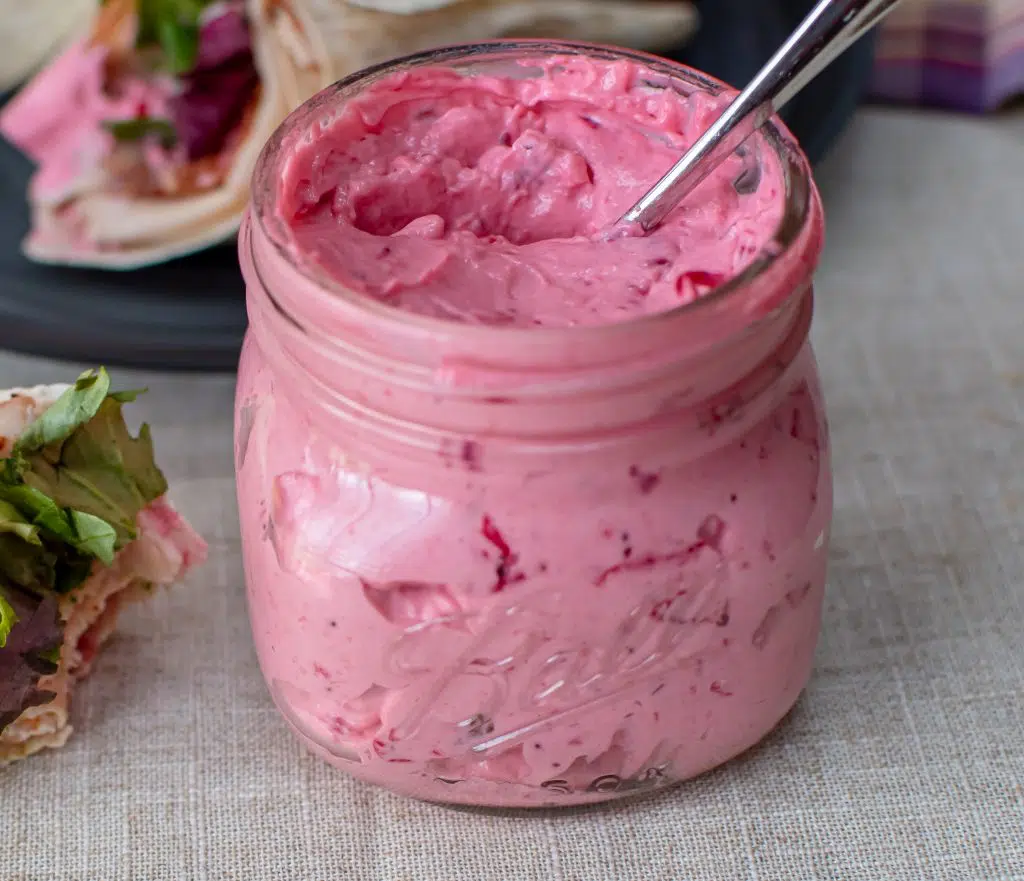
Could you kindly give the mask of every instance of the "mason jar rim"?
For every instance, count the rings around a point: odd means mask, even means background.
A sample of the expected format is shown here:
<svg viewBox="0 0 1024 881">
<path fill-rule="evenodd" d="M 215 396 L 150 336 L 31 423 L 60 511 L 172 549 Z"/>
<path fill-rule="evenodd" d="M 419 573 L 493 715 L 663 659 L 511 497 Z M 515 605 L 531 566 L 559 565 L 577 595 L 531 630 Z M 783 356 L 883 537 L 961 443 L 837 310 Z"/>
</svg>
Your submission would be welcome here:
<svg viewBox="0 0 1024 881">
<path fill-rule="evenodd" d="M 726 83 L 680 63 L 636 50 L 579 41 L 534 39 L 484 41 L 425 50 L 366 67 L 326 87 L 290 113 L 269 138 L 258 156 L 251 182 L 251 219 L 281 260 L 303 279 L 362 315 L 417 334 L 451 334 L 456 328 L 464 340 L 485 344 L 488 339 L 508 344 L 518 337 L 538 342 L 538 336 L 564 337 L 567 333 L 580 342 L 596 340 L 708 312 L 742 297 L 753 284 L 790 253 L 790 249 L 799 242 L 813 214 L 814 190 L 808 162 L 788 131 L 771 119 L 752 137 L 761 137 L 779 161 L 785 203 L 780 221 L 767 242 L 744 269 L 707 294 L 673 308 L 607 324 L 536 327 L 456 323 L 446 319 L 401 310 L 342 284 L 310 262 L 297 260 L 276 212 L 280 165 L 293 147 L 310 133 L 324 115 L 344 108 L 345 101 L 373 82 L 393 73 L 420 67 L 450 67 L 493 59 L 582 55 L 603 60 L 635 62 L 649 72 L 714 96 L 735 90 Z M 297 316 L 287 314 L 268 290 L 277 308 L 296 324 Z"/>
</svg>

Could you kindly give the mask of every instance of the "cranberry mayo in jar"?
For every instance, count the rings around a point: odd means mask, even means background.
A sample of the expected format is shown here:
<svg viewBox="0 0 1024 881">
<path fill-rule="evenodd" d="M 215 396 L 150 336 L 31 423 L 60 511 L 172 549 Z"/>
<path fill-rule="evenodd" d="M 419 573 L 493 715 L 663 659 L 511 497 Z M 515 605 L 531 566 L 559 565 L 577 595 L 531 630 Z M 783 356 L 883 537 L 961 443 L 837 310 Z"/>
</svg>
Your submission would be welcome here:
<svg viewBox="0 0 1024 881">
<path fill-rule="evenodd" d="M 654 790 L 708 770 L 755 744 L 787 714 L 808 680 L 819 628 L 832 500 L 827 428 L 808 328 L 824 223 L 807 163 L 782 126 L 766 125 L 654 232 L 605 232 L 703 130 L 730 95 L 723 85 L 684 67 L 637 53 L 575 44 L 525 41 L 441 49 L 366 70 L 327 89 L 289 117 L 263 151 L 239 245 L 251 321 L 237 380 L 236 467 L 250 617 L 260 664 L 277 707 L 308 748 L 357 777 L 421 799 L 486 806 L 565 806 Z"/>
</svg>

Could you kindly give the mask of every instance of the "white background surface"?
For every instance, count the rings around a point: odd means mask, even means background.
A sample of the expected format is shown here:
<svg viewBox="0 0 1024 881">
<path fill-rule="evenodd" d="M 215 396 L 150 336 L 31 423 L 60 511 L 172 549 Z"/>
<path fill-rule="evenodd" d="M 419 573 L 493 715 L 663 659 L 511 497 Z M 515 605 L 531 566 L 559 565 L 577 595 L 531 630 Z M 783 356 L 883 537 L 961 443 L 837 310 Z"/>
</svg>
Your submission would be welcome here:
<svg viewBox="0 0 1024 881">
<path fill-rule="evenodd" d="M 188 584 L 125 616 L 122 632 L 73 703 L 75 734 L 67 748 L 0 771 L 0 878 L 4 881 L 294 881 L 776 881 L 799 879 L 1001 881 L 1024 878 L 1024 158 L 1024 113 L 983 121 L 875 110 L 863 112 L 820 173 L 830 223 L 828 249 L 819 277 L 815 340 L 831 411 L 837 490 L 830 585 L 815 678 L 795 712 L 760 748 L 704 778 L 638 804 L 557 814 L 484 816 L 408 802 L 353 782 L 303 752 L 280 723 L 259 676 L 247 629 L 231 468 L 232 378 L 116 373 L 120 383 L 151 387 L 135 411 L 151 423 L 176 502 L 211 542 L 211 560 Z M 0 354 L 0 387 L 67 379 L 76 368 Z"/>
</svg>

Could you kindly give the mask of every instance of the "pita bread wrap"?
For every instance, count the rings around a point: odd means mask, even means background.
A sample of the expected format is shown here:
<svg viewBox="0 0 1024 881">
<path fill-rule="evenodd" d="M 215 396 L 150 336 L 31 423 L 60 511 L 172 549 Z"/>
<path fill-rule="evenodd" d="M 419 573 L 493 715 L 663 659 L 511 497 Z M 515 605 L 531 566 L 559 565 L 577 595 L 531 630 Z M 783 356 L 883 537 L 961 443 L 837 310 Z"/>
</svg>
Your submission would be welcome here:
<svg viewBox="0 0 1024 881">
<path fill-rule="evenodd" d="M 336 78 L 325 46 L 301 0 L 108 0 L 96 5 L 86 32 L 27 84 L 0 114 L 0 132 L 38 164 L 28 189 L 32 228 L 22 247 L 28 257 L 40 262 L 114 269 L 131 269 L 164 261 L 230 238 L 237 230 L 248 193 L 250 175 L 260 148 L 287 113 Z"/>
<path fill-rule="evenodd" d="M 205 558 L 206 546 L 163 496 L 166 484 L 152 460 L 152 448 L 146 428 L 135 439 L 125 430 L 120 407 L 132 394 L 111 394 L 105 371 L 85 373 L 74 386 L 48 386 L 0 392 L 0 766 L 65 742 L 72 731 L 68 723 L 69 700 L 74 684 L 88 672 L 99 649 L 112 633 L 120 610 L 127 604 L 149 595 L 156 585 L 169 585 Z M 85 486 L 94 486 L 96 493 L 82 493 Z"/>
<path fill-rule="evenodd" d="M 528 38 L 571 39 L 652 51 L 673 48 L 694 34 L 699 21 L 695 6 L 687 0 L 306 0 L 306 5 L 330 53 L 338 76 L 344 76 L 362 68 L 394 57 L 445 45 L 506 38 Z"/>
</svg>

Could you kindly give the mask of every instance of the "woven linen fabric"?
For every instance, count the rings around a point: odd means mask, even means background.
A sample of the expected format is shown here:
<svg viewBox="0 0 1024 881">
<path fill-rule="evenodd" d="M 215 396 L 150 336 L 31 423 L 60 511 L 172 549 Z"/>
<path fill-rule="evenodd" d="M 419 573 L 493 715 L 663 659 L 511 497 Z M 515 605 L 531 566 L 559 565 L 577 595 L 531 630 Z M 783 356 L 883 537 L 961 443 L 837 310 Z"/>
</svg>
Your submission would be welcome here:
<svg viewBox="0 0 1024 881">
<path fill-rule="evenodd" d="M 829 244 L 819 278 L 814 338 L 830 405 L 837 492 L 823 635 L 810 688 L 786 722 L 759 747 L 715 772 L 644 801 L 557 813 L 480 813 L 415 803 L 353 781 L 300 749 L 270 704 L 248 635 L 232 475 L 230 378 L 117 373 L 119 382 L 151 387 L 135 411 L 150 422 L 178 504 L 210 541 L 210 562 L 183 585 L 126 614 L 120 634 L 74 699 L 75 735 L 66 747 L 0 771 L 0 881 L 890 881 L 1021 881 L 1024 877 L 1024 243 L 1024 176 L 1018 174 L 1024 115 L 979 120 L 875 110 L 862 113 L 820 174 L 830 220 Z M 0 355 L 0 384 L 52 381 L 73 374 L 75 367 Z"/>
<path fill-rule="evenodd" d="M 968 112 L 981 112 L 994 110 L 1012 99 L 1024 95 L 1024 0 L 904 0 L 879 26 L 871 95 L 881 100 L 930 106 Z"/>
</svg>

